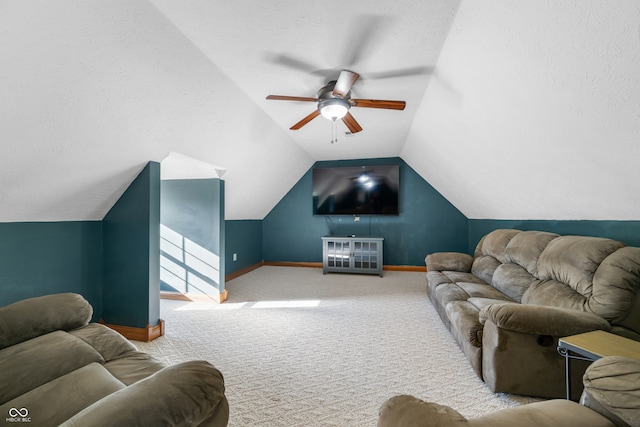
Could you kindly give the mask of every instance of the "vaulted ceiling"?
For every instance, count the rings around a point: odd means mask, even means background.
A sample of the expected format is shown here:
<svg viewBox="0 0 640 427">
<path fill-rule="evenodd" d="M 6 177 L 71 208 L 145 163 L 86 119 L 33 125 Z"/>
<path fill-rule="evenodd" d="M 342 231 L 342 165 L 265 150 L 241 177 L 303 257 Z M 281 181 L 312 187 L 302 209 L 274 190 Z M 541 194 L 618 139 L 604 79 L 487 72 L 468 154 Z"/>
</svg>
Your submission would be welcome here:
<svg viewBox="0 0 640 427">
<path fill-rule="evenodd" d="M 211 0 L 0 0 L 0 222 L 30 221 L 100 220 L 148 161 L 162 162 L 162 178 L 215 177 L 223 170 L 226 184 L 226 216 L 230 219 L 262 219 L 316 161 L 400 156 L 469 218 L 516 219 L 583 219 L 640 220 L 640 1 L 410 0 L 299 1 Z M 338 142 L 332 144 L 332 123 L 320 116 L 296 132 L 288 128 L 313 111 L 314 103 L 265 100 L 269 94 L 311 97 L 329 80 L 335 79 L 343 68 L 361 74 L 352 91 L 354 98 L 406 100 L 406 110 L 396 111 L 354 107 L 351 111 L 364 130 L 351 136 L 342 122 L 337 124 Z"/>
</svg>

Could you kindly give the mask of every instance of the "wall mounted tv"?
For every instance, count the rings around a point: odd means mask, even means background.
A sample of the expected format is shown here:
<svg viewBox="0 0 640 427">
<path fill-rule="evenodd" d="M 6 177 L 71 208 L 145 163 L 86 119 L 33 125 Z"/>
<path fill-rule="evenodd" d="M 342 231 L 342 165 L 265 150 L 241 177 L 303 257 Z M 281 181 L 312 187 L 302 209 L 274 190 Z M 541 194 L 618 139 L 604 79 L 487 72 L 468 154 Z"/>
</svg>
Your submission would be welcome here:
<svg viewBox="0 0 640 427">
<path fill-rule="evenodd" d="M 369 166 L 318 167 L 313 169 L 312 176 L 313 214 L 318 215 L 399 215 L 399 165 L 373 165 Z"/>
</svg>

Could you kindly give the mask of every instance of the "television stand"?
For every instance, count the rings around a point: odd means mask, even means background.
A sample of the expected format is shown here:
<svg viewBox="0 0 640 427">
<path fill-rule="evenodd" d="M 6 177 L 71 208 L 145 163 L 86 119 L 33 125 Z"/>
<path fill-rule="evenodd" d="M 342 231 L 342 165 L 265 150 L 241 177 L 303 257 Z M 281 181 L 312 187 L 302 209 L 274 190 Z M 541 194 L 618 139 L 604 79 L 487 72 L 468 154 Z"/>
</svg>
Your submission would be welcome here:
<svg viewBox="0 0 640 427">
<path fill-rule="evenodd" d="M 378 274 L 381 278 L 383 275 L 383 237 L 358 237 L 353 235 L 344 237 L 334 236 L 328 236 L 322 237 L 323 247 L 323 274 L 330 272 L 372 274 Z"/>
</svg>

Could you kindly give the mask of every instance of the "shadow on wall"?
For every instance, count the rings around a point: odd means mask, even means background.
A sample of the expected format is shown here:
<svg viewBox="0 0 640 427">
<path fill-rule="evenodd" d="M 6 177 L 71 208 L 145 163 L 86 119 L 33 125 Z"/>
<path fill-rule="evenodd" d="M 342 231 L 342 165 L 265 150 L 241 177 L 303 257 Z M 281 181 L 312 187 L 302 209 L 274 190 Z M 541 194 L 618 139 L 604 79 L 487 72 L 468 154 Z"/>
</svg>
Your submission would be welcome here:
<svg viewBox="0 0 640 427">
<path fill-rule="evenodd" d="M 160 228 L 160 269 L 161 291 L 168 291 L 193 294 L 212 295 L 219 294 L 220 280 L 220 257 L 189 239 L 166 226 L 161 224 Z"/>
</svg>

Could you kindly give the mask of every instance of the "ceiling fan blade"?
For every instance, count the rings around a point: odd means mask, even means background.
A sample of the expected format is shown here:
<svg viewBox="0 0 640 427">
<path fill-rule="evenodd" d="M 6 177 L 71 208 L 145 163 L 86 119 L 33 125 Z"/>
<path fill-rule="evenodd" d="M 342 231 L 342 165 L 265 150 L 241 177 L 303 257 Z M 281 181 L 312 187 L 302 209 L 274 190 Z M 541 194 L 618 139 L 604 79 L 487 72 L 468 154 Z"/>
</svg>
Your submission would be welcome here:
<svg viewBox="0 0 640 427">
<path fill-rule="evenodd" d="M 314 110 L 313 112 L 291 127 L 290 130 L 297 130 L 299 129 L 308 123 L 320 114 L 319 110 Z"/>
<path fill-rule="evenodd" d="M 385 100 L 361 99 L 351 99 L 350 101 L 353 106 L 357 107 L 374 108 L 385 109 L 400 110 L 404 110 L 406 103 L 405 101 Z"/>
<path fill-rule="evenodd" d="M 351 89 L 352 86 L 359 77 L 359 74 L 347 70 L 343 70 L 340 74 L 338 79 L 335 85 L 332 93 L 334 96 L 338 95 L 345 98 Z"/>
<path fill-rule="evenodd" d="M 319 100 L 316 98 L 304 97 L 290 96 L 272 95 L 268 95 L 265 99 L 272 100 L 280 100 L 293 101 L 312 102 L 316 102 Z"/>
<path fill-rule="evenodd" d="M 350 30 L 350 34 L 346 37 L 347 43 L 341 59 L 344 67 L 353 67 L 356 65 L 373 50 L 379 45 L 380 40 L 385 32 L 389 29 L 392 22 L 390 17 L 381 15 L 367 14 L 354 16 L 348 26 Z"/>
<path fill-rule="evenodd" d="M 368 73 L 364 76 L 367 80 L 392 78 L 413 76 L 416 75 L 428 75 L 433 73 L 434 67 L 422 67 L 414 67 L 402 69 L 379 72 Z"/>
<path fill-rule="evenodd" d="M 348 112 L 347 112 L 345 116 L 341 119 L 350 131 L 352 133 L 356 133 L 362 131 L 362 128 L 352 115 Z"/>
<path fill-rule="evenodd" d="M 280 54 L 268 54 L 267 59 L 272 63 L 285 66 L 291 68 L 306 72 L 312 72 L 319 68 L 315 65 L 298 58 L 294 57 L 290 55 Z"/>
</svg>

